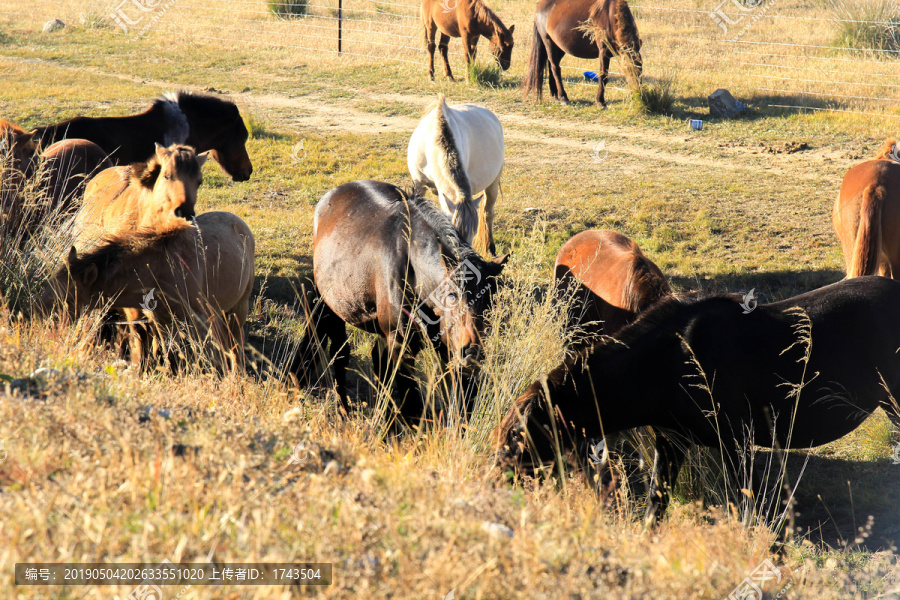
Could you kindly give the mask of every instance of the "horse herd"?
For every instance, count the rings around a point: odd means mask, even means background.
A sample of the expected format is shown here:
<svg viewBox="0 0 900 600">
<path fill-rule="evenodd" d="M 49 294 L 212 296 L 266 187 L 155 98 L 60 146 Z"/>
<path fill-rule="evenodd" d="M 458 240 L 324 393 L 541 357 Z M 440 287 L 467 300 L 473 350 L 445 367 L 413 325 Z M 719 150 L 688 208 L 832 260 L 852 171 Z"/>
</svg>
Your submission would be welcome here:
<svg viewBox="0 0 900 600">
<path fill-rule="evenodd" d="M 554 98 L 565 105 L 569 103 L 563 84 L 560 63 L 565 54 L 584 59 L 598 59 L 598 87 L 595 102 L 598 106 L 606 107 L 605 92 L 611 56 L 621 56 L 625 78 L 633 89 L 639 86 L 643 68 L 641 41 L 633 15 L 626 0 L 539 0 L 536 4 L 531 52 L 521 87 L 525 94 L 542 98 L 544 76 L 549 67 L 548 87 Z M 446 0 L 422 0 L 421 12 L 422 26 L 428 58 L 428 76 L 434 80 L 434 50 L 438 48 L 443 62 L 446 78 L 454 80 L 448 59 L 448 45 L 451 37 L 461 38 L 467 70 L 475 59 L 479 36 L 489 39 L 491 53 L 502 70 L 510 68 L 515 26 L 507 28 L 499 17 L 481 0 L 454 2 Z"/>
<path fill-rule="evenodd" d="M 585 231 L 573 237 L 558 251 L 553 287 L 561 296 L 575 292 L 568 325 L 587 332 L 564 363 L 531 385 L 515 402 L 491 435 L 496 461 L 521 468 L 581 455 L 588 441 L 638 427 L 651 427 L 657 432 L 647 520 L 653 524 L 664 515 L 672 486 L 685 459 L 684 449 L 669 439 L 673 431 L 699 445 L 721 449 L 727 464 L 738 465 L 747 441 L 762 447 L 807 448 L 844 437 L 880 406 L 900 426 L 900 358 L 900 283 L 889 278 L 900 265 L 900 234 L 894 216 L 900 208 L 900 149 L 889 139 L 876 157 L 848 171 L 834 209 L 834 225 L 847 257 L 847 279 L 826 287 L 751 310 L 734 295 L 674 294 L 661 270 L 630 239 L 612 231 Z M 246 150 L 247 131 L 235 105 L 219 98 L 182 92 L 159 99 L 143 114 L 110 118 L 79 118 L 29 132 L 0 120 L 0 139 L 17 176 L 3 178 L 3 231 L 21 214 L 16 184 L 33 176 L 38 164 L 66 157 L 45 182 L 45 211 L 71 211 L 74 244 L 37 301 L 37 313 L 48 315 L 61 308 L 74 315 L 102 307 L 119 311 L 120 336 L 135 361 L 145 360 L 149 351 L 166 353 L 166 332 L 192 334 L 217 367 L 244 370 L 245 323 L 254 279 L 255 238 L 237 214 L 196 211 L 203 162 L 211 156 L 237 181 L 249 179 L 253 167 Z M 380 181 L 352 181 L 327 192 L 316 206 L 313 224 L 314 282 L 320 301 L 309 315 L 304 340 L 289 368 L 305 383 L 316 375 L 316 359 L 330 345 L 338 395 L 347 408 L 348 324 L 379 335 L 371 353 L 374 374 L 390 388 L 399 422 L 418 423 L 429 411 L 412 368 L 417 353 L 430 342 L 453 370 L 478 369 L 488 313 L 509 255 L 494 257 L 493 214 L 504 163 L 501 121 L 488 108 L 448 104 L 440 95 L 411 136 L 407 155 L 413 191 Z M 422 196 L 425 187 L 437 191 L 438 205 Z"/>
</svg>

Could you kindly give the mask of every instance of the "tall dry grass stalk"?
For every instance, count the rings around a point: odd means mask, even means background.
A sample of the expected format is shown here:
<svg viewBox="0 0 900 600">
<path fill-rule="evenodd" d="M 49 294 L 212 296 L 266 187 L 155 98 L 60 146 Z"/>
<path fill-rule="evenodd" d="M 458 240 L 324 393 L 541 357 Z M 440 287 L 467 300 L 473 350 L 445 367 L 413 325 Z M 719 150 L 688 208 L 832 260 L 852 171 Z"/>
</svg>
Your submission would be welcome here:
<svg viewBox="0 0 900 600">
<path fill-rule="evenodd" d="M 846 48 L 877 56 L 886 55 L 895 58 L 900 47 L 900 4 L 893 0 L 828 0 L 827 4 L 837 20 L 831 44 L 838 48 Z"/>
</svg>

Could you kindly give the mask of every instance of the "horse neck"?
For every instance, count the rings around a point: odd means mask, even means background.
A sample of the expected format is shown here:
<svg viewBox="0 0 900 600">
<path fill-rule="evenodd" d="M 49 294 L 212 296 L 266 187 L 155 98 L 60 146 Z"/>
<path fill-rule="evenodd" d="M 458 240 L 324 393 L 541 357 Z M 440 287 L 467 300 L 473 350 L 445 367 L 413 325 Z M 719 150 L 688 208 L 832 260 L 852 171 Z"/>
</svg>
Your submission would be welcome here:
<svg viewBox="0 0 900 600">
<path fill-rule="evenodd" d="M 670 380 L 665 371 L 682 367 L 683 358 L 678 351 L 679 343 L 676 337 L 651 333 L 628 347 L 615 340 L 606 344 L 619 344 L 613 352 L 598 356 L 591 352 L 579 356 L 569 368 L 567 376 L 555 385 L 548 381 L 551 399 L 566 421 L 574 420 L 584 427 L 587 437 L 598 437 L 610 433 L 647 425 L 662 425 L 666 412 L 664 401 L 672 396 L 671 390 L 664 389 L 660 382 Z"/>
<path fill-rule="evenodd" d="M 442 254 L 440 244 L 428 239 L 420 239 L 425 236 L 420 236 L 419 239 L 412 239 L 409 248 L 409 263 L 415 277 L 415 283 L 423 297 L 419 299 L 427 302 L 431 293 L 443 284 L 445 280 L 453 275 L 453 269 Z M 421 226 L 415 227 L 413 231 L 431 231 L 425 222 Z"/>
<path fill-rule="evenodd" d="M 506 29 L 492 10 L 480 0 L 472 0 L 472 13 L 473 15 L 472 22 L 478 25 L 473 29 L 480 35 L 484 37 L 489 38 L 505 33 Z"/>
</svg>

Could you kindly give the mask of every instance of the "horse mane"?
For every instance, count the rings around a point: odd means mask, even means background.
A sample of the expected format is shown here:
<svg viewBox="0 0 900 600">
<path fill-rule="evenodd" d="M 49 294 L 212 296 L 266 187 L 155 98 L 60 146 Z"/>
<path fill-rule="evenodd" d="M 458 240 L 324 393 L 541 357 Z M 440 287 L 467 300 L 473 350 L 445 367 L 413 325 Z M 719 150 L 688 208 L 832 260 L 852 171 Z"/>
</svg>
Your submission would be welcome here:
<svg viewBox="0 0 900 600">
<path fill-rule="evenodd" d="M 185 90 L 181 90 L 177 92 L 169 92 L 156 102 L 170 101 L 175 103 L 186 113 L 199 115 L 202 119 L 219 120 L 229 120 L 240 119 L 240 113 L 236 105 L 231 101 L 209 95 L 195 93 Z"/>
<path fill-rule="evenodd" d="M 614 29 L 615 46 L 611 45 L 611 49 L 626 50 L 624 49 L 640 50 L 640 39 L 634 17 L 626 0 L 599 0 L 594 3 L 589 12 L 587 22 L 582 29 L 596 38 L 606 33 L 598 31 L 597 24 L 600 14 L 612 4 L 611 16 L 615 21 Z"/>
<path fill-rule="evenodd" d="M 187 229 L 194 226 L 185 219 L 176 218 L 173 226 L 163 230 L 157 229 L 140 229 L 136 231 L 105 237 L 99 245 L 88 253 L 78 256 L 69 262 L 68 267 L 71 274 L 76 276 L 82 274 L 91 266 L 96 266 L 101 273 L 112 275 L 116 273 L 121 266 L 125 258 L 151 248 L 163 245 L 178 237 Z"/>
<path fill-rule="evenodd" d="M 879 159 L 896 160 L 895 158 L 900 152 L 900 148 L 898 148 L 898 143 L 896 138 L 888 138 L 875 154 L 874 158 Z"/>
<path fill-rule="evenodd" d="M 423 196 L 412 192 L 400 191 L 403 195 L 415 209 L 433 231 L 442 245 L 451 251 L 449 257 L 453 263 L 459 264 L 467 260 L 478 266 L 486 262 L 466 241 L 452 223 L 446 214 L 442 212 L 434 202 Z"/>
<path fill-rule="evenodd" d="M 631 312 L 640 313 L 660 300 L 671 294 L 671 289 L 664 276 L 661 277 L 654 264 L 644 255 L 640 254 L 635 256 L 625 285 L 624 296 L 623 300 L 626 308 Z"/>
<path fill-rule="evenodd" d="M 174 145 L 167 148 L 173 152 L 170 161 L 174 161 L 174 169 L 179 178 L 200 178 L 201 169 L 194 150 L 191 146 Z M 149 189 L 153 188 L 162 170 L 162 165 L 155 154 L 146 161 L 129 165 L 129 178 L 133 184 Z"/>
<path fill-rule="evenodd" d="M 459 203 L 454 221 L 455 225 L 467 236 L 476 229 L 478 216 L 473 203 L 472 196 L 471 184 L 463 166 L 455 138 L 446 118 L 444 110 L 447 106 L 444 95 L 439 93 L 436 103 L 435 112 L 436 122 L 434 146 L 437 151 L 437 155 L 434 161 L 439 168 L 435 169 L 433 175 L 438 189 L 452 189 L 456 191 Z"/>
<path fill-rule="evenodd" d="M 490 24 L 496 34 L 508 34 L 508 28 L 504 25 L 500 19 L 483 0 L 472 0 L 471 5 L 474 18 L 478 21 L 482 23 Z"/>
</svg>

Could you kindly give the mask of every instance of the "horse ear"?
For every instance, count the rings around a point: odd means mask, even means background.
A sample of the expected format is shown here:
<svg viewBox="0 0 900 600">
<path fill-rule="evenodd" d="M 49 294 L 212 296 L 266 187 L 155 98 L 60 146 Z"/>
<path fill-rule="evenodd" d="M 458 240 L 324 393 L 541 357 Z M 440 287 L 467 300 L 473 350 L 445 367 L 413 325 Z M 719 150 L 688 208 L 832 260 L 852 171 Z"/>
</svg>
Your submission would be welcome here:
<svg viewBox="0 0 900 600">
<path fill-rule="evenodd" d="M 72 265 L 77 259 L 77 252 L 75 247 L 74 244 L 71 248 L 67 258 L 67 264 Z"/>
<path fill-rule="evenodd" d="M 83 275 L 83 279 L 82 283 L 87 287 L 91 286 L 97 279 L 99 274 L 97 264 L 91 264 L 85 271 Z"/>
<path fill-rule="evenodd" d="M 208 151 L 198 154 L 197 155 L 197 159 L 199 167 L 201 167 L 201 169 L 209 157 L 209 151 Z"/>
<path fill-rule="evenodd" d="M 514 24 L 510 26 L 508 30 L 510 35 L 514 34 L 515 26 Z"/>
<path fill-rule="evenodd" d="M 156 156 L 162 163 L 165 159 L 168 153 L 167 149 L 163 146 L 156 142 L 155 143 L 155 152 Z"/>
<path fill-rule="evenodd" d="M 505 255 L 493 258 L 491 262 L 501 267 L 501 269 L 505 266 L 509 259 L 511 255 L 510 253 L 505 254 Z"/>
</svg>

